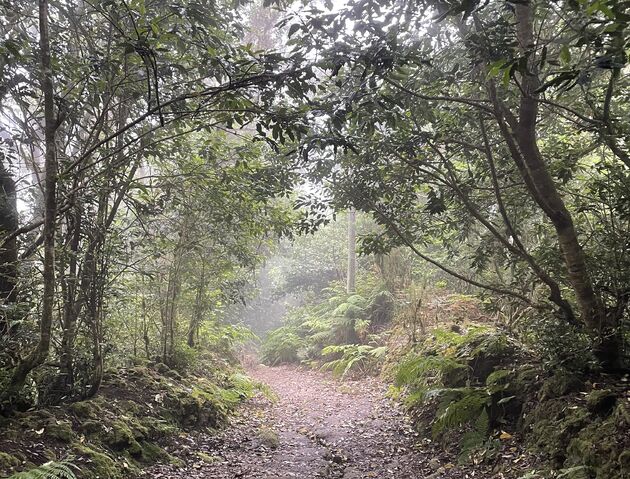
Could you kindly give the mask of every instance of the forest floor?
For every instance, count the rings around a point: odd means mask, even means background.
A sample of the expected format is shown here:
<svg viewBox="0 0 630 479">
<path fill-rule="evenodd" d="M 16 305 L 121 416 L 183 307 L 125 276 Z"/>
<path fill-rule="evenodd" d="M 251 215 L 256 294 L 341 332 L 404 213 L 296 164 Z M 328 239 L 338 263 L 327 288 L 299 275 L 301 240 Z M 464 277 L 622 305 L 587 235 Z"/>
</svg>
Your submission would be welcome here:
<svg viewBox="0 0 630 479">
<path fill-rule="evenodd" d="M 447 454 L 429 440 L 420 438 L 398 405 L 386 397 L 387 386 L 375 379 L 362 379 L 358 381 L 337 381 L 325 373 L 288 366 L 272 367 L 257 366 L 247 371 L 252 377 L 267 384 L 277 395 L 277 401 L 259 396 L 246 402 L 227 428 L 218 434 L 200 433 L 180 436 L 168 451 L 183 461 L 183 465 L 159 464 L 147 470 L 144 477 L 168 479 L 191 478 L 195 479 L 324 478 L 328 479 L 393 478 L 451 479 L 468 478 L 508 478 L 512 475 L 493 474 L 489 467 L 459 467 L 454 460 L 455 454 Z"/>
</svg>

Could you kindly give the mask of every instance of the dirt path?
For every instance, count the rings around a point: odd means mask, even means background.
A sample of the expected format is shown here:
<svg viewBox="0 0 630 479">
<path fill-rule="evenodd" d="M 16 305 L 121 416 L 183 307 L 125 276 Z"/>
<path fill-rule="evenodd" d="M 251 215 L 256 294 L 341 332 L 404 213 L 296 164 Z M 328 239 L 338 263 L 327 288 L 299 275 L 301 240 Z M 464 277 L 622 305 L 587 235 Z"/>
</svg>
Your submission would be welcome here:
<svg viewBox="0 0 630 479">
<path fill-rule="evenodd" d="M 329 479 L 390 478 L 418 478 L 465 477 L 450 463 L 442 464 L 434 455 L 434 450 L 430 444 L 417 438 L 409 423 L 397 406 L 385 397 L 386 387 L 375 380 L 363 380 L 359 382 L 339 382 L 322 373 L 285 366 L 272 368 L 260 366 L 248 372 L 255 378 L 269 385 L 279 397 L 275 404 L 264 398 L 256 398 L 245 405 L 229 427 L 219 435 L 181 436 L 173 453 L 185 461 L 185 466 L 156 466 L 149 470 L 145 477 L 160 478 L 245 478 L 249 479 L 278 478 L 325 478 Z"/>
</svg>

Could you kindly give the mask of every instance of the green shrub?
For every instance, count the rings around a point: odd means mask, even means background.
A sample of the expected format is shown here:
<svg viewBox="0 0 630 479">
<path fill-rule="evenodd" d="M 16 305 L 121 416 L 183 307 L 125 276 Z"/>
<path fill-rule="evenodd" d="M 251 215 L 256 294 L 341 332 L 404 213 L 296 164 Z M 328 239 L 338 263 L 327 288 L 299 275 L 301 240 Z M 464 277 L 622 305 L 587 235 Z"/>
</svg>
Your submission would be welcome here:
<svg viewBox="0 0 630 479">
<path fill-rule="evenodd" d="M 184 343 L 181 343 L 177 345 L 169 362 L 170 367 L 180 372 L 185 372 L 196 368 L 199 362 L 200 353 L 198 349 L 191 347 Z"/>
<path fill-rule="evenodd" d="M 484 440 L 489 430 L 489 420 L 487 412 L 487 408 L 490 403 L 490 397 L 484 389 L 467 389 L 462 391 L 462 397 L 455 401 L 446 401 L 442 412 L 435 419 L 432 430 L 435 438 L 446 431 L 446 430 L 469 423 L 475 423 L 479 430 L 477 432 L 483 431 Z M 477 424 L 481 420 L 481 425 Z"/>
<path fill-rule="evenodd" d="M 373 324 L 383 324 L 387 323 L 392 319 L 394 312 L 396 303 L 393 294 L 388 291 L 380 291 L 372 296 L 369 304 L 366 308 L 367 315 Z"/>
<path fill-rule="evenodd" d="M 413 392 L 422 389 L 426 389 L 432 386 L 441 386 L 446 385 L 444 379 L 453 376 L 455 371 L 466 373 L 467 369 L 465 365 L 453 358 L 440 355 L 422 356 L 424 355 L 412 355 L 401 362 L 397 369 L 395 380 L 396 387 L 405 387 Z"/>
<path fill-rule="evenodd" d="M 287 313 L 284 326 L 274 331 L 264 340 L 261 350 L 262 361 L 266 364 L 273 365 L 300 361 L 316 367 L 320 365 L 323 355 L 329 356 L 324 368 L 339 372 L 340 377 L 352 370 L 356 371 L 363 370 L 373 373 L 374 357 L 369 351 L 381 349 L 368 344 L 379 340 L 372 333 L 374 324 L 382 324 L 390 319 L 395 305 L 394 297 L 373 281 L 358 286 L 358 292 L 348 295 L 340 282 L 322 290 L 323 298 L 319 298 L 317 302 L 294 308 Z M 326 349 L 330 346 L 350 346 L 338 350 Z M 346 373 L 347 364 L 352 364 Z M 339 356 L 331 359 L 332 354 Z"/>
</svg>

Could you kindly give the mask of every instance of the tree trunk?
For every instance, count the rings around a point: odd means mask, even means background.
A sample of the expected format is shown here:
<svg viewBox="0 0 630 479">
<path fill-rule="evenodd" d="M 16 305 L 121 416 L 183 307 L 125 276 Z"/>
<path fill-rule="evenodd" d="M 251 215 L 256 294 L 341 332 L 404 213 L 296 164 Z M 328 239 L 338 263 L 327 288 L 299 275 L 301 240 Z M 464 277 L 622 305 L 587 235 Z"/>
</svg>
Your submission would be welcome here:
<svg viewBox="0 0 630 479">
<path fill-rule="evenodd" d="M 540 86 L 534 49 L 534 7 L 531 1 L 517 4 L 515 8 L 518 41 L 523 54 L 529 54 L 528 73 L 522 75 L 521 84 L 522 91 L 518 119 L 514 129 L 514 137 L 520 151 L 520 158 L 515 158 L 516 162 L 523 162 L 520 169 L 530 187 L 532 195 L 554 226 L 570 282 L 580 309 L 582 320 L 590 331 L 597 337 L 594 352 L 605 368 L 613 369 L 618 367 L 620 357 L 619 342 L 614 331 L 616 324 L 611 316 L 607 316 L 600 298 L 596 295 L 572 218 L 539 151 L 536 135 L 538 108 L 538 95 L 537 90 Z"/>
<path fill-rule="evenodd" d="M 357 255 L 356 248 L 356 210 L 352 209 L 348 210 L 347 219 L 348 217 L 347 238 L 347 293 L 352 295 L 356 290 L 356 259 Z"/>
<path fill-rule="evenodd" d="M 5 307 L 0 314 L 0 337 L 10 332 L 11 325 L 11 306 L 15 304 L 17 299 L 17 265 L 18 253 L 17 240 L 14 236 L 0 248 L 0 300 Z M 18 229 L 18 217 L 16 201 L 16 192 L 15 183 L 3 158 L 0 158 L 0 237 L 5 237 Z"/>
<path fill-rule="evenodd" d="M 40 337 L 37 345 L 30 354 L 19 363 L 14 372 L 7 393 L 10 398 L 20 392 L 29 373 L 44 362 L 49 353 L 54 310 L 55 278 L 55 246 L 56 212 L 57 158 L 56 154 L 55 133 L 57 128 L 54 107 L 53 77 L 51 67 L 50 44 L 48 25 L 48 0 L 39 0 L 40 57 L 41 65 L 41 87 L 44 97 L 45 164 L 45 209 L 43 229 L 44 245 L 43 283 L 43 293 L 42 312 L 40 324 Z"/>
<path fill-rule="evenodd" d="M 202 261 L 202 270 L 195 297 L 195 302 L 188 330 L 187 343 L 189 347 L 194 347 L 200 326 L 203 319 L 203 314 L 204 310 L 203 303 L 203 295 L 205 288 L 205 265 Z"/>
<path fill-rule="evenodd" d="M 60 371 L 58 384 L 61 395 L 70 392 L 74 384 L 74 346 L 76 335 L 78 318 L 82 308 L 81 298 L 77 297 L 77 290 L 78 282 L 77 271 L 78 263 L 77 258 L 81 235 L 81 212 L 79 207 L 75 206 L 68 216 L 68 234 L 71 235 L 69 247 L 68 273 L 64 281 L 65 287 L 62 327 L 62 335 L 60 359 Z"/>
<path fill-rule="evenodd" d="M 144 295 L 144 287 L 143 288 L 143 293 L 141 302 L 142 308 L 142 327 L 143 341 L 146 358 L 148 359 L 151 357 L 150 352 L 149 326 L 147 321 L 146 304 L 146 299 Z M 144 286 L 144 280 L 142 285 Z"/>
</svg>

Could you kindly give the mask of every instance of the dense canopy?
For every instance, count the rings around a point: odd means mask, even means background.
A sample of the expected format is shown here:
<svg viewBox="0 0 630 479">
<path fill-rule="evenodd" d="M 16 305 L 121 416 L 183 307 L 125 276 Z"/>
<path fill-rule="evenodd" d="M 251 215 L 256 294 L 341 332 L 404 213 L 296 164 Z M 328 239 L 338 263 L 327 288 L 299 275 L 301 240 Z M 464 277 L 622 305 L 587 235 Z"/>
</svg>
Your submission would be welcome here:
<svg viewBox="0 0 630 479">
<path fill-rule="evenodd" d="M 344 1 L 152 0 L 0 1 L 0 410 L 10 425 L 16 414 L 100 400 L 129 379 L 115 379 L 138 367 L 152 379 L 142 387 L 162 396 L 161 375 L 180 381 L 198 408 L 212 404 L 214 426 L 255 390 L 237 364 L 252 353 L 268 364 L 300 363 L 332 371 L 336 376 L 382 374 L 416 412 L 451 387 L 453 392 L 439 408 L 431 429 L 440 438 L 450 426 L 468 424 L 468 444 L 514 422 L 524 427 L 531 388 L 512 389 L 524 363 L 540 369 L 536 379 L 557 371 L 591 386 L 610 383 L 615 402 L 604 414 L 595 406 L 589 412 L 616 435 L 630 422 L 618 406 L 627 395 L 630 330 L 630 2 L 623 0 L 348 0 Z M 554 456 L 557 471 L 578 467 L 592 475 L 544 477 L 626 477 L 628 461 L 626 444 L 583 463 L 570 463 L 578 445 Z M 494 347 L 495 335 L 512 359 L 502 356 L 480 374 L 479 351 Z M 0 475 L 43 463 L 26 457 L 6 467 L 1 456 Z M 574 434 L 600 434 L 580 415 Z M 127 442 L 145 447 L 149 433 L 126 434 Z M 98 435 L 113 465 L 120 441 L 110 444 Z M 92 457 L 76 441 L 68 440 L 73 456 Z M 474 415 L 458 420 L 456 404 Z M 562 394 L 589 392 L 565 385 Z M 321 385 L 313 377 L 306 382 L 317 392 Z M 467 367 L 468 380 L 454 380 Z M 0 440 L 1 455 L 12 451 Z M 47 466 L 67 470 L 63 461 Z M 550 399 L 544 386 L 538 398 Z"/>
</svg>

